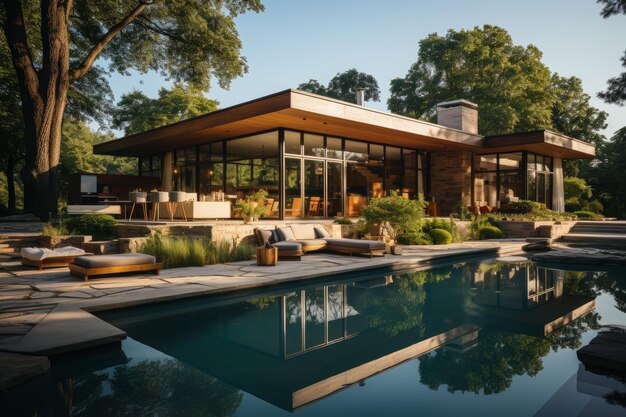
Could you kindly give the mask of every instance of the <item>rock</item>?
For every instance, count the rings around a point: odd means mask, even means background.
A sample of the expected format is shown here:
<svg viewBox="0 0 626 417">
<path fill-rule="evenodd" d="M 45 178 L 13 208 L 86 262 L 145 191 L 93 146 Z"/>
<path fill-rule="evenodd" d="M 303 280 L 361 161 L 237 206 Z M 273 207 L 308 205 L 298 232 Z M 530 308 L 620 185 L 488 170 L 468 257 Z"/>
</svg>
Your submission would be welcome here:
<svg viewBox="0 0 626 417">
<path fill-rule="evenodd" d="M 526 252 L 545 252 L 553 250 L 550 246 L 550 242 L 548 241 L 538 241 L 536 242 L 528 243 L 522 247 L 522 250 Z"/>
<path fill-rule="evenodd" d="M 626 371 L 626 327 L 620 326 L 611 326 L 600 330 L 602 331 L 587 345 L 577 351 L 577 357 L 586 367 L 604 369 L 611 371 L 615 371 L 622 372 Z"/>
</svg>

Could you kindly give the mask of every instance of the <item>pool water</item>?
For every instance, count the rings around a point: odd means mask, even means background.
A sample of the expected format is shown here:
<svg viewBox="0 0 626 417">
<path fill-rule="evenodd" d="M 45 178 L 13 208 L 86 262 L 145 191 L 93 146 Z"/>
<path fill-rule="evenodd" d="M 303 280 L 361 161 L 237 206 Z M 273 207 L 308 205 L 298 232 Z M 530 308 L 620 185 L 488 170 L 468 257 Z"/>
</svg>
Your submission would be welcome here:
<svg viewBox="0 0 626 417">
<path fill-rule="evenodd" d="M 83 356 L 56 360 L 50 373 L 0 396 L 0 416 L 277 416 L 295 414 L 299 416 L 592 416 L 626 415 L 626 380 L 588 372 L 576 357 L 576 350 L 589 342 L 603 325 L 626 325 L 626 272 L 624 268 L 590 272 L 571 266 L 538 265 L 522 258 L 504 261 L 492 259 L 467 261 L 425 270 L 398 272 L 379 270 L 366 274 L 349 274 L 251 293 L 217 297 L 205 297 L 103 313 L 100 317 L 125 330 L 129 336 L 120 349 L 103 349 Z"/>
</svg>

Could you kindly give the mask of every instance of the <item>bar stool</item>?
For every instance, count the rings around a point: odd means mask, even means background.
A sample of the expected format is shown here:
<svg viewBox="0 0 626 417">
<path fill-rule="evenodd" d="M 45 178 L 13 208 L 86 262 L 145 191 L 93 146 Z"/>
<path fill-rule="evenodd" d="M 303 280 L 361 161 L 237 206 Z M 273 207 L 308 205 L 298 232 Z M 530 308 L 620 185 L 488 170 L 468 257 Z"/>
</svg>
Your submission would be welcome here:
<svg viewBox="0 0 626 417">
<path fill-rule="evenodd" d="M 169 201 L 170 201 L 168 192 L 158 191 L 151 191 L 150 197 L 152 205 L 153 213 L 153 221 L 159 220 L 160 216 L 160 203 L 165 203 L 169 212 Z"/>
<path fill-rule="evenodd" d="M 174 214 L 179 206 L 181 207 L 184 219 L 187 220 L 184 203 L 187 199 L 186 192 L 180 191 L 169 191 L 169 198 L 170 210 L 171 220 L 173 221 Z"/>
<path fill-rule="evenodd" d="M 143 208 L 144 220 L 146 221 L 148 220 L 147 215 L 147 192 L 129 192 L 129 200 L 132 204 L 131 213 L 130 211 L 129 220 L 132 220 L 132 217 L 136 204 L 141 204 Z"/>
</svg>

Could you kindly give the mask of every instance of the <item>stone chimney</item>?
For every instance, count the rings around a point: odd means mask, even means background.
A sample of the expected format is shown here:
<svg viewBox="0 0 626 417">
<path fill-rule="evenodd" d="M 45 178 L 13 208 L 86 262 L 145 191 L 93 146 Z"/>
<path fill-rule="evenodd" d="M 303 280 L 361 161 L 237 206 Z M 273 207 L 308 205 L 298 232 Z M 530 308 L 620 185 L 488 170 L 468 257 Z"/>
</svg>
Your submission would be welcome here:
<svg viewBox="0 0 626 417">
<path fill-rule="evenodd" d="M 440 103 L 437 106 L 437 124 L 447 127 L 461 130 L 469 133 L 478 134 L 478 105 L 469 101 L 462 99 Z"/>
</svg>

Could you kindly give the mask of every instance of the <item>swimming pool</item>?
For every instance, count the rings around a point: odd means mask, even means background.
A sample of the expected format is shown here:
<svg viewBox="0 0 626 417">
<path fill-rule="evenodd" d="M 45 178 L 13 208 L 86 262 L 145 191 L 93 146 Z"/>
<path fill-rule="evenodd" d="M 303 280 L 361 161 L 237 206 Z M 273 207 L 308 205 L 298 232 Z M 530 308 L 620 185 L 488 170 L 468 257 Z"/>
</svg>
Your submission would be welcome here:
<svg viewBox="0 0 626 417">
<path fill-rule="evenodd" d="M 350 274 L 257 292 L 218 297 L 205 297 L 103 313 L 101 317 L 126 331 L 129 336 L 120 349 L 110 349 L 55 363 L 50 373 L 0 397 L 0 410 L 10 410 L 10 416 L 276 416 L 294 414 L 304 416 L 357 416 L 403 415 L 472 416 L 501 415 L 516 416 L 623 415 L 626 411 L 618 393 L 626 393 L 623 383 L 586 371 L 574 353 L 595 336 L 600 325 L 626 324 L 626 275 L 624 269 L 584 272 L 570 266 L 537 265 L 523 258 L 500 260 L 466 261 L 427 270 L 397 272 L 377 270 L 368 275 Z"/>
</svg>

